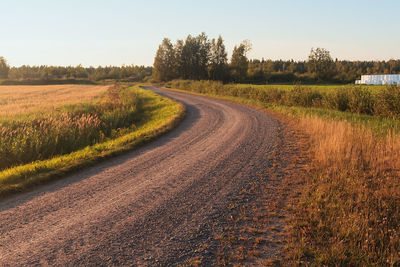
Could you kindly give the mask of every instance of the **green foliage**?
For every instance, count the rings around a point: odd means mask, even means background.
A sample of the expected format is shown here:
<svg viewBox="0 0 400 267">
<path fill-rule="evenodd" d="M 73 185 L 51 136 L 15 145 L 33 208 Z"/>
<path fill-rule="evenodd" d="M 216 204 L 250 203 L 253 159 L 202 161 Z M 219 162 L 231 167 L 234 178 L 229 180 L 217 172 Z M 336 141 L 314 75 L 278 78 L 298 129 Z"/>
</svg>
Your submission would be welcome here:
<svg viewBox="0 0 400 267">
<path fill-rule="evenodd" d="M 246 41 L 235 47 L 229 64 L 228 65 L 226 50 L 221 35 L 216 42 L 215 39 L 209 40 L 205 33 L 203 33 L 195 37 L 188 35 L 185 40 L 178 40 L 173 48 L 175 57 L 174 65 L 174 71 L 170 70 L 175 75 L 168 75 L 175 77 L 170 79 L 163 79 L 167 81 L 174 79 L 186 79 L 199 80 L 204 79 L 217 80 L 225 82 L 233 81 L 236 82 L 259 84 L 276 83 L 294 83 L 299 82 L 311 84 L 312 83 L 332 82 L 337 83 L 352 83 L 362 75 L 367 74 L 385 74 L 400 73 L 400 60 L 378 61 L 362 61 L 332 60 L 330 52 L 323 48 L 311 49 L 308 61 L 258 59 L 248 60 L 246 54 L 251 47 L 250 42 Z M 159 76 L 154 77 L 160 80 Z"/>
<path fill-rule="evenodd" d="M 314 107 L 318 107 L 322 105 L 323 94 L 316 90 L 309 87 L 305 87 L 303 86 L 297 85 L 290 91 L 285 91 L 288 99 L 284 103 L 284 104 L 292 106 Z"/>
<path fill-rule="evenodd" d="M 74 84 L 74 80 L 80 81 L 76 83 L 85 83 L 88 81 L 97 81 L 109 79 L 114 79 L 127 82 L 142 81 L 152 75 L 152 67 L 137 66 L 131 65 L 124 65 L 120 67 L 115 66 L 95 67 L 69 66 L 65 67 L 61 66 L 32 66 L 22 65 L 24 66 L 10 68 L 8 77 L 11 81 L 10 84 L 28 83 L 35 84 L 45 84 L 64 83 L 67 81 Z M 3 82 L 7 84 L 8 80 Z"/>
<path fill-rule="evenodd" d="M 8 64 L 7 63 L 7 62 L 4 57 L 0 57 L 0 79 L 7 79 L 8 77 L 10 68 Z"/>
<path fill-rule="evenodd" d="M 175 78 L 189 79 L 198 80 L 210 78 L 214 80 L 221 80 L 228 79 L 227 66 L 227 56 L 221 35 L 216 41 L 215 39 L 209 40 L 205 33 L 201 33 L 200 35 L 194 37 L 189 34 L 185 40 L 177 40 L 176 44 L 172 45 L 168 38 L 164 39 L 157 52 L 154 63 L 154 79 L 160 81 L 169 81 Z"/>
<path fill-rule="evenodd" d="M 325 99 L 326 106 L 331 109 L 335 109 L 341 111 L 345 111 L 349 109 L 349 104 L 348 91 L 346 88 L 342 87 L 337 89 L 332 92 L 328 93 Z"/>
<path fill-rule="evenodd" d="M 400 86 L 388 86 L 385 88 L 378 94 L 376 102 L 376 111 L 384 116 L 395 117 L 399 118 L 400 116 Z"/>
<path fill-rule="evenodd" d="M 247 52 L 251 50 L 251 46 L 250 42 L 246 40 L 242 42 L 239 46 L 235 46 L 233 50 L 230 66 L 231 74 L 231 78 L 236 82 L 241 82 L 245 81 L 247 77 L 248 65 L 248 60 L 246 56 Z"/>
<path fill-rule="evenodd" d="M 349 87 L 348 90 L 349 105 L 348 110 L 353 113 L 363 114 L 367 114 L 370 115 L 375 114 L 374 107 L 374 102 L 375 100 L 371 93 L 368 89 L 361 87 Z"/>
<path fill-rule="evenodd" d="M 195 37 L 188 35 L 185 41 L 181 40 L 178 40 L 176 45 L 177 65 L 177 76 L 186 79 L 206 79 L 208 76 L 208 67 L 210 63 L 211 51 L 211 44 L 207 36 L 203 33 Z"/>
<path fill-rule="evenodd" d="M 331 80 L 331 79 L 335 73 L 335 65 L 330 55 L 330 52 L 323 48 L 316 48 L 315 51 L 312 47 L 309 57 L 309 60 L 308 65 L 311 72 L 311 73 L 315 73 L 318 80 L 320 81 L 324 81 Z"/>
<path fill-rule="evenodd" d="M 223 40 L 221 36 L 220 35 L 216 42 L 215 39 L 212 39 L 211 42 L 210 62 L 209 69 L 209 76 L 211 80 L 218 80 L 222 81 L 227 79 L 227 74 L 228 76 L 227 69 L 227 55 L 224 44 L 223 45 Z"/>
<path fill-rule="evenodd" d="M 154 71 L 153 76 L 156 80 L 163 81 L 167 81 L 176 78 L 176 60 L 174 48 L 171 42 L 168 38 L 165 38 L 160 45 L 156 53 L 154 64 Z"/>
</svg>

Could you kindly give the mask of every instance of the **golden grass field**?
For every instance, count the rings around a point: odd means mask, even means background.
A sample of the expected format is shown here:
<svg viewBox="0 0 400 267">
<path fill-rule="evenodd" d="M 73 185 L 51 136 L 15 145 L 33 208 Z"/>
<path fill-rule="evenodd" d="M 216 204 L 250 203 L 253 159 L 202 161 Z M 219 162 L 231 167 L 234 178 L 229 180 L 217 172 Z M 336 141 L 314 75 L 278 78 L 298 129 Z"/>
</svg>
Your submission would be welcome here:
<svg viewBox="0 0 400 267">
<path fill-rule="evenodd" d="M 0 86 L 0 118 L 27 113 L 34 112 L 38 110 L 47 110 L 56 108 L 67 104 L 89 102 L 99 97 L 102 93 L 106 92 L 109 86 L 103 85 L 67 85 L 27 85 L 5 86 Z"/>
</svg>

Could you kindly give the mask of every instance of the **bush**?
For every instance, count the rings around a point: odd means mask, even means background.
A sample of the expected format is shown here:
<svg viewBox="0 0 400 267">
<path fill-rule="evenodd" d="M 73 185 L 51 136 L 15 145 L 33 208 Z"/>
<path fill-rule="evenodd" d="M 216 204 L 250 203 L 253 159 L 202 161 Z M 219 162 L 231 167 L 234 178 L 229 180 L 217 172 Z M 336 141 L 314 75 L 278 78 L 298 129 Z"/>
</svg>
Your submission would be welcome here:
<svg viewBox="0 0 400 267">
<path fill-rule="evenodd" d="M 377 113 L 384 116 L 400 118 L 400 86 L 388 86 L 377 95 L 377 99 L 375 109 Z"/>
<path fill-rule="evenodd" d="M 289 91 L 288 94 L 288 100 L 287 104 L 290 105 L 296 106 L 311 107 L 320 107 L 322 104 L 323 95 L 319 92 L 308 87 L 300 86 L 301 85 L 296 85 L 293 90 Z"/>
<path fill-rule="evenodd" d="M 348 90 L 345 88 L 341 88 L 339 89 L 334 91 L 326 95 L 326 96 L 324 100 L 324 105 L 328 108 L 337 110 L 341 111 L 345 111 L 349 110 L 349 105 L 350 99 Z"/>
<path fill-rule="evenodd" d="M 368 89 L 359 87 L 351 87 L 348 89 L 349 93 L 349 104 L 348 104 L 350 112 L 355 113 L 373 115 L 374 113 L 374 99 L 371 93 Z"/>
</svg>

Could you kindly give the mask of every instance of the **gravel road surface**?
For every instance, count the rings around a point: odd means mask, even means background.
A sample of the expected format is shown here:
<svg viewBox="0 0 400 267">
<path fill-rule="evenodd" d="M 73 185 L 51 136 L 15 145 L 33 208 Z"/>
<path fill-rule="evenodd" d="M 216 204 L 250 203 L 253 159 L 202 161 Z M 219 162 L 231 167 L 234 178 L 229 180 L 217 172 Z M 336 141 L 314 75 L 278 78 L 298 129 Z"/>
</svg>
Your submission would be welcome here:
<svg viewBox="0 0 400 267">
<path fill-rule="evenodd" d="M 229 201 L 258 175 L 264 171 L 269 153 L 278 135 L 278 121 L 267 114 L 236 104 L 193 95 L 163 90 L 155 87 L 148 87 L 153 91 L 181 102 L 187 107 L 187 116 L 178 127 L 154 141 L 134 151 L 112 159 L 34 190 L 0 201 L 0 266 L 31 265 L 108 265 L 159 266 L 174 265 L 187 261 L 202 244 L 212 244 L 205 252 L 210 264 L 215 256 L 212 247 L 213 235 L 225 221 Z"/>
</svg>

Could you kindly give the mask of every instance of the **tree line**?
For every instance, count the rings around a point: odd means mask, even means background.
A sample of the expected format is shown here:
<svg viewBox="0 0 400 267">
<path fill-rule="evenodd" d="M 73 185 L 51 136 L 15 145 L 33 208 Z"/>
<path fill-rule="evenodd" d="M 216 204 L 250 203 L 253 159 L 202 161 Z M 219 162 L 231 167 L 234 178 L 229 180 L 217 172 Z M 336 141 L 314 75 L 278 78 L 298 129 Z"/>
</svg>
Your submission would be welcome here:
<svg viewBox="0 0 400 267">
<path fill-rule="evenodd" d="M 145 81 L 151 77 L 156 81 L 169 81 L 174 79 L 207 80 L 214 80 L 226 82 L 266 84 L 264 83 L 290 83 L 299 82 L 308 83 L 321 82 L 352 83 L 362 75 L 367 74 L 393 74 L 400 73 L 400 60 L 376 61 L 353 61 L 332 59 L 330 52 L 322 48 L 311 49 L 308 59 L 303 61 L 285 60 L 255 59 L 249 60 L 247 54 L 251 48 L 250 41 L 244 41 L 234 47 L 230 60 L 223 40 L 221 36 L 216 39 L 209 39 L 205 32 L 197 36 L 188 35 L 185 40 L 177 40 L 174 44 L 166 37 L 159 46 L 155 56 L 153 67 L 138 66 L 130 65 L 126 66 L 84 67 L 80 65 L 76 66 L 34 66 L 24 65 L 20 67 L 10 67 L 4 57 L 0 57 L 0 79 L 19 80 L 41 80 L 78 79 L 94 81 L 109 79 L 132 81 Z"/>
<path fill-rule="evenodd" d="M 248 59 L 247 54 L 251 48 L 251 43 L 247 40 L 235 46 L 229 61 L 224 42 L 221 36 L 216 39 L 209 39 L 204 32 L 197 36 L 188 35 L 185 40 L 177 40 L 174 45 L 169 38 L 165 38 L 159 46 L 155 56 L 153 74 L 154 79 L 158 81 L 169 81 L 175 79 L 206 80 L 217 80 L 225 82 L 259 83 L 306 82 L 323 82 L 352 83 L 362 75 L 367 74 L 385 74 L 400 73 L 400 60 L 378 61 L 361 61 L 333 60 L 329 51 L 323 48 L 311 49 L 308 59 L 303 61 L 283 60 Z"/>
<path fill-rule="evenodd" d="M 39 80 L 46 81 L 51 80 L 74 79 L 79 79 L 95 81 L 110 79 L 133 81 L 143 81 L 152 76 L 152 67 L 130 65 L 116 66 L 83 67 L 82 65 L 74 66 L 49 66 L 45 65 L 39 66 L 33 66 L 25 65 L 18 67 L 10 67 L 4 57 L 0 57 L 0 79 L 19 80 Z"/>
</svg>

